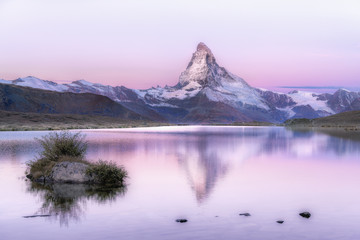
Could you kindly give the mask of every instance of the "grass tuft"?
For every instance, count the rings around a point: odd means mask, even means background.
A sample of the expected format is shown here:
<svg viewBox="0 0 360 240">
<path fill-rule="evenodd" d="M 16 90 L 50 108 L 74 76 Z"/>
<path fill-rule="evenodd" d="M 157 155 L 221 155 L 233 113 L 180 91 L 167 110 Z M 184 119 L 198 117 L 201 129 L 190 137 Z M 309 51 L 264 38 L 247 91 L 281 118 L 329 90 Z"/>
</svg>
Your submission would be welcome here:
<svg viewBox="0 0 360 240">
<path fill-rule="evenodd" d="M 29 175 L 31 179 L 39 179 L 40 177 L 44 177 L 50 175 L 52 169 L 56 163 L 57 162 L 51 161 L 49 160 L 44 158 L 40 158 L 32 161 L 29 161 L 27 164 L 29 168 Z"/>
<path fill-rule="evenodd" d="M 120 167 L 115 164 L 116 163 L 99 160 L 99 161 L 93 164 L 87 169 L 87 173 L 89 177 L 94 177 L 94 182 L 102 185 L 111 186 L 122 186 L 124 185 L 124 181 L 128 176 L 128 174 L 126 170 L 121 166 Z"/>
<path fill-rule="evenodd" d="M 43 151 L 40 154 L 39 158 L 48 159 L 46 160 L 57 162 L 60 158 L 65 156 L 70 157 L 78 158 L 79 159 L 83 159 L 87 148 L 87 144 L 85 140 L 85 136 L 80 133 L 72 134 L 66 130 L 61 132 L 54 132 L 42 137 L 41 139 L 37 139 L 43 147 Z"/>
</svg>

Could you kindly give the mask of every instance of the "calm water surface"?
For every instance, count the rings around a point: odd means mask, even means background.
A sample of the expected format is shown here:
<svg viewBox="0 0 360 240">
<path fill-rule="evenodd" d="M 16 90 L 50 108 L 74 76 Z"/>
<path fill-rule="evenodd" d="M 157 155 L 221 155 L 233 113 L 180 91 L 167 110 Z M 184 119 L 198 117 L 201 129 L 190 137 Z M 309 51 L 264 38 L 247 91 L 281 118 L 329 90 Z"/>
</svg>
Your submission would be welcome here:
<svg viewBox="0 0 360 240">
<path fill-rule="evenodd" d="M 280 127 L 169 127 L 123 130 L 84 130 L 89 145 L 87 158 L 95 161 L 99 159 L 110 160 L 125 166 L 129 173 L 127 189 L 101 192 L 83 185 L 59 185 L 51 187 L 40 187 L 32 185 L 23 178 L 27 161 L 35 158 L 41 148 L 34 138 L 43 136 L 49 132 L 0 132 L 0 239 L 183 239 L 336 239 L 360 239 L 360 139 L 358 133 L 329 133 L 290 131 Z M 304 219 L 297 214 L 302 211 L 312 212 L 311 219 Z M 46 217 L 26 218 L 22 216 L 45 214 L 51 215 Z M 176 218 L 188 218 L 188 223 L 175 223 Z M 238 216 L 249 211 L 250 217 Z M 285 220 L 284 224 L 277 224 L 276 220 Z"/>
</svg>

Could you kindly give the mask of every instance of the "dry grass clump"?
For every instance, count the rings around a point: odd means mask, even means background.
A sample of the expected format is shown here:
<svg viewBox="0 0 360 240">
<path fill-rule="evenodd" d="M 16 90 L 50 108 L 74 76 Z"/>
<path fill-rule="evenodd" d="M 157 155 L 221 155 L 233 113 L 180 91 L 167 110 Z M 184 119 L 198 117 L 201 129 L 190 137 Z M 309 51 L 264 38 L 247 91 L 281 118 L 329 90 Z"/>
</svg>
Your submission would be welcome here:
<svg viewBox="0 0 360 240">
<path fill-rule="evenodd" d="M 43 151 L 40 154 L 40 158 L 44 158 L 48 160 L 57 162 L 61 157 L 70 157 L 74 158 L 83 159 L 87 149 L 87 143 L 85 140 L 85 136 L 80 133 L 73 134 L 67 131 L 62 131 L 60 132 L 54 132 L 42 137 L 41 139 L 37 139 L 43 147 Z"/>
<path fill-rule="evenodd" d="M 120 167 L 113 163 L 100 160 L 96 163 L 92 164 L 91 165 L 87 170 L 87 174 L 92 177 L 94 177 L 94 182 L 102 185 L 113 186 L 123 186 L 125 180 L 128 176 L 128 174 L 126 170 L 121 166 Z"/>
</svg>

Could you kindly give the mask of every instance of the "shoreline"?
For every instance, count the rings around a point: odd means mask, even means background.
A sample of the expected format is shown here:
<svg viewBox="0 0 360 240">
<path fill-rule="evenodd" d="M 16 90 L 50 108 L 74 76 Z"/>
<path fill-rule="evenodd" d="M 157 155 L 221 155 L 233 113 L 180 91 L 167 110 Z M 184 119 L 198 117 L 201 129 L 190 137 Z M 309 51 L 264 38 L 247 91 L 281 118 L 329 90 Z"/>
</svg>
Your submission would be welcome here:
<svg viewBox="0 0 360 240">
<path fill-rule="evenodd" d="M 132 120 L 113 117 L 94 115 L 60 114 L 51 114 L 31 113 L 4 111 L 0 111 L 0 131 L 48 131 L 90 129 L 113 129 L 136 128 L 171 126 L 191 126 L 195 125 L 200 126 L 238 126 L 261 127 L 284 127 L 293 130 L 303 130 L 312 131 L 330 129 L 339 129 L 352 132 L 360 131 L 360 124 L 357 115 L 355 118 L 351 116 L 352 112 L 339 114 L 340 115 L 346 115 L 336 119 L 336 115 L 328 117 L 316 119 L 298 119 L 288 120 L 284 123 L 256 122 L 258 121 L 246 122 L 220 123 L 201 123 L 189 124 L 177 123 L 159 122 L 143 119 L 134 119 Z"/>
<path fill-rule="evenodd" d="M 51 127 L 47 126 L 34 126 L 34 127 L 14 125 L 12 127 L 8 128 L 0 126 L 0 132 L 5 132 L 28 131 L 50 131 L 73 130 L 96 130 L 119 129 L 137 129 L 141 128 L 164 127 L 186 127 L 190 126 L 211 127 L 269 127 L 283 127 L 289 130 L 296 131 L 324 131 L 331 130 L 350 132 L 360 132 L 360 126 L 289 126 L 282 124 L 263 125 L 239 124 L 182 124 L 150 123 L 152 124 L 146 123 L 141 124 L 133 123 L 127 123 L 129 124 L 109 125 L 88 125 L 90 126 L 78 125 L 73 124 L 70 126 L 55 126 Z"/>
</svg>

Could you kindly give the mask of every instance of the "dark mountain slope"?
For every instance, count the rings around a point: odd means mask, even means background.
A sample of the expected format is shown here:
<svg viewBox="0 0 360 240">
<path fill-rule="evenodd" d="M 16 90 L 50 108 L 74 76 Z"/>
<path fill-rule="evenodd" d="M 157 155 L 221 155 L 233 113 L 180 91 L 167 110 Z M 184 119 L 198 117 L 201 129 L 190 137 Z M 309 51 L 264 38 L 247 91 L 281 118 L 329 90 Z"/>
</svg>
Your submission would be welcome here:
<svg viewBox="0 0 360 240">
<path fill-rule="evenodd" d="M 298 119 L 291 119 L 286 121 L 285 124 L 287 126 L 313 127 L 360 127 L 360 111 L 347 111 L 349 112 L 344 112 L 325 117 L 313 119 L 304 119 L 306 118 Z"/>
<path fill-rule="evenodd" d="M 20 112 L 45 113 L 58 114 L 70 114 L 93 115 L 109 116 L 127 119 L 145 119 L 140 115 L 133 112 L 108 98 L 104 96 L 87 93 L 77 94 L 69 92 L 56 92 L 12 85 L 4 84 L 0 84 L 0 110 Z"/>
</svg>

